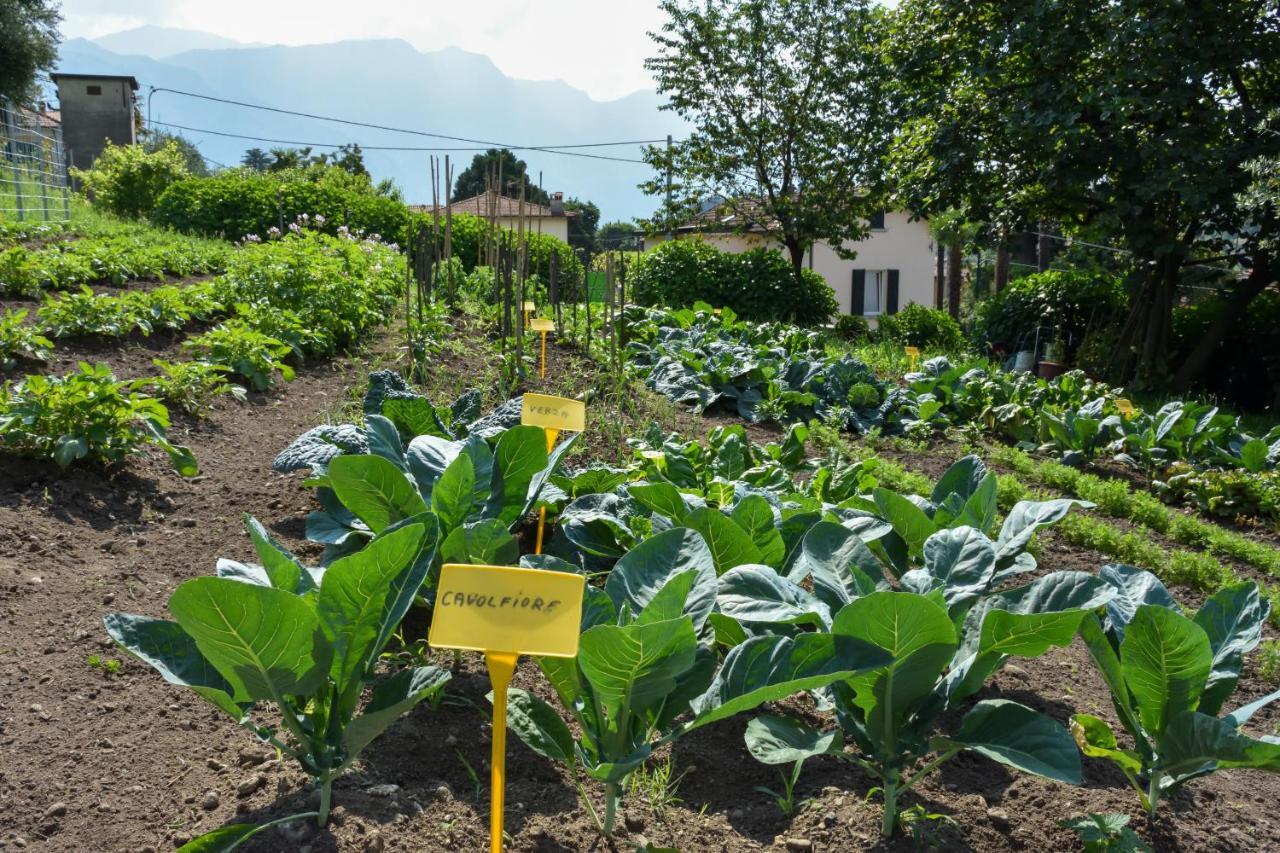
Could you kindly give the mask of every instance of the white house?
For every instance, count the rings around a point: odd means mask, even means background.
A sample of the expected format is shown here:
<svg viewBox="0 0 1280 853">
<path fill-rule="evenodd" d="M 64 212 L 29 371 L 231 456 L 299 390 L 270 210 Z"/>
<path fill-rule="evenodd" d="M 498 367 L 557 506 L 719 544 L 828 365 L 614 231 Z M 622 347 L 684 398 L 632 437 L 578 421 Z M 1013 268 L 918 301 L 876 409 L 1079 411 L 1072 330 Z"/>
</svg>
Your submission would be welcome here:
<svg viewBox="0 0 1280 853">
<path fill-rule="evenodd" d="M 499 227 L 516 230 L 520 221 L 520 201 L 491 193 L 483 193 L 472 197 L 455 201 L 449 205 L 453 214 L 468 214 L 485 218 L 493 217 Z M 578 214 L 574 211 L 569 211 L 564 208 L 562 191 L 550 195 L 550 205 L 545 206 L 526 201 L 524 205 L 525 228 L 533 233 L 547 234 L 568 242 L 568 220 Z M 409 210 L 429 214 L 437 210 L 442 218 L 447 210 L 443 204 L 437 208 L 429 205 L 411 205 Z"/>
<path fill-rule="evenodd" d="M 835 294 L 842 313 L 863 315 L 872 321 L 883 313 L 894 313 L 907 304 L 914 302 L 934 308 L 935 246 L 925 221 L 906 212 L 891 211 L 871 217 L 869 235 L 863 240 L 843 245 L 857 253 L 853 260 L 839 256 L 829 242 L 818 242 L 808 251 L 807 266 L 824 278 Z M 721 204 L 708 209 L 675 230 L 675 239 L 701 239 L 724 251 L 739 252 L 762 246 L 786 250 L 766 228 L 754 225 L 742 231 L 740 219 Z M 645 238 L 645 249 L 666 241 L 667 235 L 652 235 Z"/>
</svg>

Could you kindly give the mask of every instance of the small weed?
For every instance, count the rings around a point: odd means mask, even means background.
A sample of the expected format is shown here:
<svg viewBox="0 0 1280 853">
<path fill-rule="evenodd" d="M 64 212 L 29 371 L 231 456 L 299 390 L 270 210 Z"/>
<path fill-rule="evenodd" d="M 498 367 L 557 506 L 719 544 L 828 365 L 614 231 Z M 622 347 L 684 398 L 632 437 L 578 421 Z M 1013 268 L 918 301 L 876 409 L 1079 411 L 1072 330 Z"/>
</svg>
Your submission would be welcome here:
<svg viewBox="0 0 1280 853">
<path fill-rule="evenodd" d="M 96 669 L 100 669 L 108 675 L 116 675 L 121 671 L 122 665 L 121 661 L 117 659 L 105 659 L 99 655 L 95 654 L 86 657 L 86 664 L 91 668 Z"/>
<path fill-rule="evenodd" d="M 1072 830 L 1080 836 L 1085 853 L 1150 853 L 1151 849 L 1128 825 L 1129 815 L 1114 813 L 1106 814 L 1091 813 L 1083 816 L 1059 822 L 1060 827 Z"/>
<path fill-rule="evenodd" d="M 648 801 L 655 816 L 660 820 L 665 819 L 668 809 L 682 802 L 678 795 L 678 790 L 681 782 L 694 768 L 686 768 L 678 773 L 675 770 L 673 759 L 669 756 L 664 760 L 641 766 L 628 780 L 628 793 L 632 796 L 641 795 Z"/>
<path fill-rule="evenodd" d="M 477 773 L 460 749 L 455 748 L 455 753 L 462 764 L 473 786 L 473 793 L 474 797 L 478 802 L 481 798 L 483 793 L 483 785 Z"/>
<path fill-rule="evenodd" d="M 1260 646 L 1257 655 L 1260 676 L 1265 680 L 1274 685 L 1280 684 L 1280 640 L 1273 639 L 1264 641 Z"/>
</svg>

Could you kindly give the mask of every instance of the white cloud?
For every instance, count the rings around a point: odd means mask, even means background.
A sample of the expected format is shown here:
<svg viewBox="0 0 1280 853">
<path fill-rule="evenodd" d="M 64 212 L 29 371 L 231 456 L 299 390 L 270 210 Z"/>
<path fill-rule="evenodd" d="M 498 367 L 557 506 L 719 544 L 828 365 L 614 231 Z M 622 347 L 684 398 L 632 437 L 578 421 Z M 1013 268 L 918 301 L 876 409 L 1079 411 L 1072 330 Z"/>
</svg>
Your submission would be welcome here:
<svg viewBox="0 0 1280 853">
<path fill-rule="evenodd" d="M 488 0 L 473 3 L 452 0 L 364 0 L 355 4 L 333 0 L 216 0 L 63 0 L 63 34 L 91 38 L 146 24 L 200 30 L 240 41 L 294 44 L 321 43 L 357 38 L 403 38 L 424 51 L 453 46 L 489 56 L 506 75 L 524 79 L 561 79 L 599 99 L 615 98 L 653 85 L 642 63 L 653 47 L 646 33 L 661 26 L 662 16 L 654 0 Z"/>
</svg>

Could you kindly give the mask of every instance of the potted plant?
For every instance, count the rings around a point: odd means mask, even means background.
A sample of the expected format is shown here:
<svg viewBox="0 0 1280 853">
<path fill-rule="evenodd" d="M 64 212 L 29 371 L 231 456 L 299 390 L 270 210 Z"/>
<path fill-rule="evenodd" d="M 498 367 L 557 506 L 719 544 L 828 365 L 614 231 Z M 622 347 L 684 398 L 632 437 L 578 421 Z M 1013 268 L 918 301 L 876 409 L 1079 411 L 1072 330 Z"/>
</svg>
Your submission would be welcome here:
<svg viewBox="0 0 1280 853">
<path fill-rule="evenodd" d="M 1046 379 L 1053 379 L 1067 371 L 1065 347 L 1060 339 L 1056 338 L 1046 346 L 1044 356 L 1037 366 L 1037 375 Z"/>
</svg>

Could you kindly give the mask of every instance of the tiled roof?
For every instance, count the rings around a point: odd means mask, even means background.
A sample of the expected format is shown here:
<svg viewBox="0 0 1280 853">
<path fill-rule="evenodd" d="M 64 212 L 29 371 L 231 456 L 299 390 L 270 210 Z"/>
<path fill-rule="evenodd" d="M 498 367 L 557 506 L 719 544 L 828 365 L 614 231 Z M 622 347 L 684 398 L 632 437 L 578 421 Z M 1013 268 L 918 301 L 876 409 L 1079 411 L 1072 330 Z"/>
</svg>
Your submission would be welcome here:
<svg viewBox="0 0 1280 853">
<path fill-rule="evenodd" d="M 452 202 L 451 207 L 453 213 L 465 213 L 480 216 L 490 216 L 492 198 L 483 194 Z M 525 217 L 572 217 L 578 215 L 573 211 L 553 212 L 550 207 L 525 201 Z M 520 200 L 502 196 L 498 196 L 496 216 L 503 218 L 514 218 L 520 215 Z M 410 205 L 410 210 L 414 212 L 430 213 L 437 209 L 431 205 Z M 443 213 L 445 208 L 442 204 L 438 209 Z"/>
</svg>

